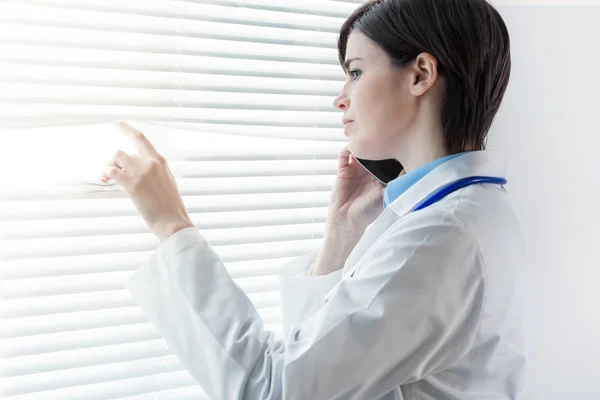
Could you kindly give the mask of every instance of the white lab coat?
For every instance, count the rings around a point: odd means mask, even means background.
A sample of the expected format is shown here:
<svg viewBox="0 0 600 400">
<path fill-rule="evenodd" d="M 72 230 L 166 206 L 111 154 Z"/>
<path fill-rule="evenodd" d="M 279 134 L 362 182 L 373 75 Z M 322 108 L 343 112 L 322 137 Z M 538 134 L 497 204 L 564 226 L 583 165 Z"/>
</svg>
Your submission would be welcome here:
<svg viewBox="0 0 600 400">
<path fill-rule="evenodd" d="M 479 150 L 451 160 L 432 171 L 390 204 L 368 228 L 341 270 L 325 276 L 306 276 L 317 253 L 298 258 L 280 268 L 284 337 L 280 340 L 263 328 L 263 322 L 247 297 L 231 279 L 218 256 L 196 228 L 185 229 L 168 238 L 134 274 L 127 285 L 139 305 L 192 376 L 213 399 L 287 399 L 328 400 L 335 399 L 496 400 L 517 398 L 522 388 L 525 356 L 522 336 L 524 245 L 504 187 L 488 184 L 465 187 L 422 211 L 407 213 L 417 203 L 438 188 L 457 179 L 475 175 L 505 177 L 505 152 Z"/>
</svg>

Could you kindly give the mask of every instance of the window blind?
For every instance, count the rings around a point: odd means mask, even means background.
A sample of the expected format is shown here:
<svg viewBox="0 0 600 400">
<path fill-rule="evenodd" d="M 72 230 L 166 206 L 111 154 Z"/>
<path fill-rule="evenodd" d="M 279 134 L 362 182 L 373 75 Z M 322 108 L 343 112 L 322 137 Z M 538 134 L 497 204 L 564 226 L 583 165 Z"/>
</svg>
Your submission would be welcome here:
<svg viewBox="0 0 600 400">
<path fill-rule="evenodd" d="M 329 194 L 335 178 L 338 152 L 344 144 L 340 113 L 333 109 L 332 101 L 341 89 L 345 78 L 337 60 L 336 44 L 339 27 L 360 1 L 208 0 L 204 1 L 92 0 L 5 0 L 0 3 L 0 167 L 3 185 L 0 195 L 0 398 L 13 400 L 70 399 L 190 399 L 207 398 L 136 305 L 124 285 L 139 264 L 148 258 L 159 244 L 120 188 L 94 186 L 77 173 L 100 145 L 114 145 L 101 128 L 111 121 L 134 121 L 169 161 L 190 217 L 218 253 L 235 281 L 252 299 L 268 328 L 281 335 L 277 268 L 292 258 L 320 248 Z"/>
</svg>

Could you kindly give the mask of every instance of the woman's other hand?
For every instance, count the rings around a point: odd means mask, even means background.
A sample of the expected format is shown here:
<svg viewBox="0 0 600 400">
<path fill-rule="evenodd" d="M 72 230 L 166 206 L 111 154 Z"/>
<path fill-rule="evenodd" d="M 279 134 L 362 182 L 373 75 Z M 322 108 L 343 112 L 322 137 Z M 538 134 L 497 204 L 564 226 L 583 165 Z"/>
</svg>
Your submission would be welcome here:
<svg viewBox="0 0 600 400">
<path fill-rule="evenodd" d="M 164 157 L 159 154 L 144 134 L 125 123 L 121 123 L 120 127 L 133 142 L 139 154 L 131 155 L 119 150 L 109 162 L 103 173 L 105 178 L 111 178 L 117 182 L 131 198 L 134 204 L 144 219 L 150 231 L 158 237 L 162 242 L 179 230 L 194 226 L 186 211 L 175 180 Z"/>
</svg>

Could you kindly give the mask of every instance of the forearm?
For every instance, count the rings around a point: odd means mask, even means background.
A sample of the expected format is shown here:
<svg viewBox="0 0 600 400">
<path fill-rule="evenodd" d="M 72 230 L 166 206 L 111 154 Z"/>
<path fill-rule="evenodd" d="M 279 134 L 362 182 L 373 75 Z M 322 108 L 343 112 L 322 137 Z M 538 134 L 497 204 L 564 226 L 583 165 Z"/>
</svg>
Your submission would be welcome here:
<svg viewBox="0 0 600 400">
<path fill-rule="evenodd" d="M 322 247 L 318 254 L 313 270 L 313 275 L 326 275 L 343 267 L 346 260 L 362 235 L 362 231 L 360 234 L 350 232 L 346 233 L 338 231 L 328 231 L 325 235 Z"/>
</svg>

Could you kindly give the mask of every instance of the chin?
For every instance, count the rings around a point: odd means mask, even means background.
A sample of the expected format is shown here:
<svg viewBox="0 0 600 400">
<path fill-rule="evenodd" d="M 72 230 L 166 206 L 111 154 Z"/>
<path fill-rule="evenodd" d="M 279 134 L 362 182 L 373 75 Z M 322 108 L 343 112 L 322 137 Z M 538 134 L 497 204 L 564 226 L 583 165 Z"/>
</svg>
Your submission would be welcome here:
<svg viewBox="0 0 600 400">
<path fill-rule="evenodd" d="M 363 141 L 357 140 L 351 137 L 349 140 L 350 149 L 355 158 L 370 160 L 382 160 L 390 157 L 385 157 L 385 152 L 382 151 L 373 146 L 368 143 L 364 143 Z"/>
</svg>

